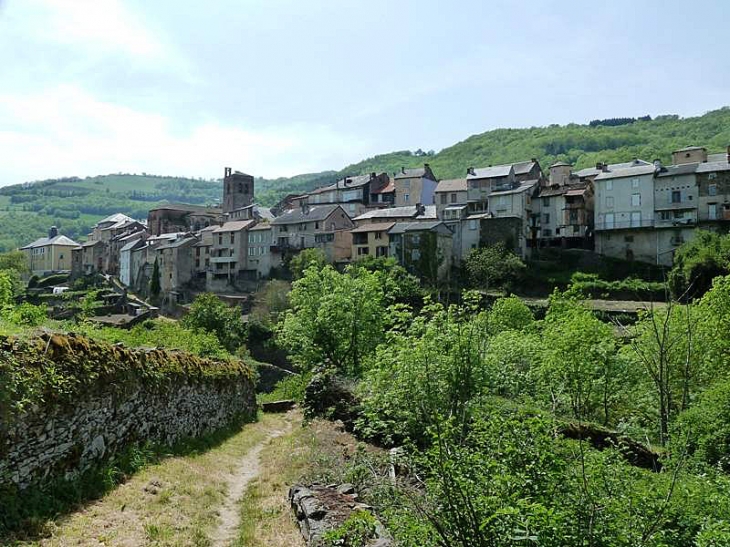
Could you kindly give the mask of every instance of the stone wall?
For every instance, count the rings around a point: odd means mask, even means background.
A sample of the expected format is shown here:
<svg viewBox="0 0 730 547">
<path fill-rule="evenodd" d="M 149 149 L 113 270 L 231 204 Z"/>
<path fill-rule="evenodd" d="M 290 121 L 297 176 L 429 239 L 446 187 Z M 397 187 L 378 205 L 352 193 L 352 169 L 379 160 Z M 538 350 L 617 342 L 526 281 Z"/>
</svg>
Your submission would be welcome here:
<svg viewBox="0 0 730 547">
<path fill-rule="evenodd" d="M 30 410 L 4 415 L 0 428 L 0 485 L 14 485 L 21 489 L 50 478 L 70 478 L 94 466 L 101 464 L 133 443 L 149 441 L 170 444 L 181 438 L 198 436 L 223 427 L 240 418 L 255 415 L 256 407 L 253 377 L 246 367 L 224 366 L 213 374 L 200 372 L 218 363 L 182 354 L 157 350 L 150 352 L 124 350 L 124 355 L 141 360 L 153 353 L 155 362 L 166 359 L 176 361 L 174 372 L 162 371 L 156 377 L 149 374 L 149 367 L 140 374 L 139 370 L 96 381 L 70 400 L 33 404 Z M 110 368 L 121 367 L 119 348 L 109 346 Z M 102 354 L 104 345 L 93 343 L 95 360 Z"/>
</svg>

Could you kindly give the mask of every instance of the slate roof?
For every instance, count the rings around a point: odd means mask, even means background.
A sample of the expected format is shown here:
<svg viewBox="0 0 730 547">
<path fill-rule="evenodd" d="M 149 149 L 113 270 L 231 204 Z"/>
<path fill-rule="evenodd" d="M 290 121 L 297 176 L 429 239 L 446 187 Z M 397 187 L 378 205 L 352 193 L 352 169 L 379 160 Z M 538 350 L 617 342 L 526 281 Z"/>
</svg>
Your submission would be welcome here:
<svg viewBox="0 0 730 547">
<path fill-rule="evenodd" d="M 649 165 L 653 166 L 653 164 L 642 160 L 637 159 L 630 162 L 619 163 L 613 164 L 609 164 L 607 168 L 609 172 L 612 171 L 629 168 L 637 166 L 647 166 Z M 574 172 L 573 174 L 581 178 L 596 176 L 604 172 L 594 167 L 590 167 Z"/>
<path fill-rule="evenodd" d="M 662 167 L 660 171 L 657 173 L 657 177 L 666 177 L 683 175 L 690 174 L 694 174 L 699 166 L 699 163 L 689 163 L 687 164 L 673 165 Z"/>
<path fill-rule="evenodd" d="M 375 189 L 371 189 L 371 193 L 374 194 L 380 194 L 394 192 L 395 190 L 395 185 L 393 180 L 389 180 L 388 183 L 379 188 Z"/>
<path fill-rule="evenodd" d="M 435 192 L 450 192 L 467 191 L 467 178 L 461 178 L 459 179 L 448 179 L 440 181 L 436 187 Z"/>
<path fill-rule="evenodd" d="M 45 237 L 40 238 L 25 246 L 20 248 L 21 250 L 47 246 L 48 245 L 55 245 L 72 246 L 81 247 L 78 243 L 63 235 L 58 235 L 52 238 Z"/>
<path fill-rule="evenodd" d="M 474 169 L 474 174 L 468 174 L 466 179 L 494 178 L 507 177 L 513 170 L 513 164 L 507 164 L 505 165 L 500 165 Z"/>
<path fill-rule="evenodd" d="M 384 231 L 388 230 L 394 226 L 395 222 L 386 222 L 384 223 L 378 223 L 364 224 L 359 227 L 355 228 L 350 232 L 354 233 L 360 233 L 373 232 Z"/>
<path fill-rule="evenodd" d="M 96 226 L 106 223 L 111 223 L 115 224 L 124 221 L 133 221 L 134 219 L 122 213 L 117 213 L 109 216 L 97 222 Z"/>
<path fill-rule="evenodd" d="M 123 252 L 132 250 L 140 241 L 140 239 L 136 239 L 134 240 L 129 242 L 123 246 L 120 250 L 120 252 Z"/>
<path fill-rule="evenodd" d="M 523 182 L 518 186 L 514 188 L 506 190 L 490 192 L 489 196 L 495 196 L 515 194 L 524 192 L 529 190 L 533 188 L 540 182 L 536 179 L 532 179 Z"/>
<path fill-rule="evenodd" d="M 727 163 L 728 153 L 726 152 L 721 152 L 723 153 L 708 154 L 708 162 L 720 162 Z"/>
<path fill-rule="evenodd" d="M 565 162 L 559 161 L 550 166 L 550 168 L 563 166 L 572 167 L 571 164 Z"/>
<path fill-rule="evenodd" d="M 654 173 L 656 167 L 652 164 L 647 164 L 645 165 L 640 165 L 624 168 L 612 170 L 609 168 L 609 172 L 602 172 L 597 176 L 595 180 L 603 180 L 636 176 L 650 174 Z"/>
<path fill-rule="evenodd" d="M 426 175 L 426 171 L 425 167 L 420 167 L 418 168 L 409 168 L 403 169 L 399 172 L 395 174 L 395 179 L 416 178 L 424 177 Z"/>
<path fill-rule="evenodd" d="M 312 205 L 306 210 L 300 207 L 285 212 L 280 216 L 274 219 L 270 224 L 274 225 L 295 224 L 296 223 L 325 220 L 337 209 L 342 209 L 338 204 L 327 204 L 325 205 Z"/>
<path fill-rule="evenodd" d="M 437 229 L 442 225 L 450 234 L 452 230 L 441 221 L 435 220 L 437 221 L 423 222 L 401 222 L 395 223 L 389 231 L 389 234 L 400 234 L 408 232 L 423 231 L 432 231 Z"/>
<path fill-rule="evenodd" d="M 705 147 L 697 146 L 689 146 L 684 148 L 683 148 L 673 151 L 673 153 L 681 152 L 685 152 L 701 150 L 706 150 L 706 148 Z"/>
<path fill-rule="evenodd" d="M 235 232 L 239 231 L 244 230 L 255 222 L 254 220 L 243 220 L 239 221 L 230 221 L 225 223 L 221 226 L 216 227 L 213 231 L 214 233 Z"/>
<path fill-rule="evenodd" d="M 167 244 L 162 245 L 156 248 L 159 250 L 168 249 L 172 249 L 182 247 L 188 244 L 194 243 L 198 240 L 193 237 L 184 237 L 176 240 Z"/>
<path fill-rule="evenodd" d="M 353 219 L 355 221 L 384 218 L 407 218 L 430 219 L 436 219 L 436 205 L 428 205 L 424 207 L 425 211 L 420 215 L 416 216 L 418 207 L 414 206 L 406 206 L 371 210 L 361 214 Z"/>
<path fill-rule="evenodd" d="M 726 171 L 730 170 L 730 163 L 726 160 L 724 161 L 717 161 L 702 163 L 696 168 L 696 173 L 706 173 L 718 171 Z"/>
<path fill-rule="evenodd" d="M 253 227 L 248 230 L 251 231 L 255 231 L 268 230 L 272 228 L 271 224 L 266 222 L 262 222 Z"/>
<path fill-rule="evenodd" d="M 512 164 L 515 174 L 516 175 L 520 175 L 529 173 L 532 168 L 536 165 L 536 161 L 529 160 L 529 161 L 520 162 Z"/>
</svg>

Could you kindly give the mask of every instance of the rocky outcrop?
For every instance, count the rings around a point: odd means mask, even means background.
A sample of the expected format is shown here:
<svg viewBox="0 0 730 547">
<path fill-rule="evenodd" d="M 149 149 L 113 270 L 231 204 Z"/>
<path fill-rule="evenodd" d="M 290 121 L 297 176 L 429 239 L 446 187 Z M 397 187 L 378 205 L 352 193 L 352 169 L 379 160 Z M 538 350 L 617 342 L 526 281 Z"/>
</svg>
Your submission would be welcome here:
<svg viewBox="0 0 730 547">
<path fill-rule="evenodd" d="M 309 487 L 297 484 L 289 489 L 289 499 L 304 539 L 309 547 L 318 547 L 324 545 L 323 539 L 326 533 L 338 529 L 355 511 L 366 511 L 371 512 L 371 507 L 357 501 L 357 496 L 352 485 L 346 484 L 338 486 L 329 486 L 313 485 Z M 370 547 L 390 547 L 393 543 L 392 538 L 380 522 L 376 520 L 374 536 L 366 545 Z"/>
</svg>

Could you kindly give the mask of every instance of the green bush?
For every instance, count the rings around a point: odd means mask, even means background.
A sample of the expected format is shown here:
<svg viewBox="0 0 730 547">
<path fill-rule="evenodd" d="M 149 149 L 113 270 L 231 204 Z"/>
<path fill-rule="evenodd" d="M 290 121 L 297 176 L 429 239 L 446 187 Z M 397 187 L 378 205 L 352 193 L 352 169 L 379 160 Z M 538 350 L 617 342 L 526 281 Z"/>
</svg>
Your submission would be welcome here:
<svg viewBox="0 0 730 547">
<path fill-rule="evenodd" d="M 45 306 L 38 306 L 27 303 L 21 303 L 23 304 L 6 309 L 3 315 L 10 322 L 20 326 L 37 326 L 42 324 L 47 318 L 47 312 Z"/>
<path fill-rule="evenodd" d="M 337 528 L 324 534 L 323 541 L 325 547 L 362 547 L 367 545 L 368 541 L 375 537 L 377 522 L 375 518 L 370 512 L 363 510 L 359 510 L 351 513 L 347 519 Z"/>
</svg>

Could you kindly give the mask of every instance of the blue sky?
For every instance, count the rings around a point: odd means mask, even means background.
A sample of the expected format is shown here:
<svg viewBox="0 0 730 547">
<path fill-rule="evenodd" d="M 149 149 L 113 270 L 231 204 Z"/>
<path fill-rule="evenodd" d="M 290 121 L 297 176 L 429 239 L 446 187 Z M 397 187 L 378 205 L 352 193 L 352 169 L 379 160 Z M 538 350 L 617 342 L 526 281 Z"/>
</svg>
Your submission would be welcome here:
<svg viewBox="0 0 730 547">
<path fill-rule="evenodd" d="M 127 172 L 219 177 L 225 164 L 258 176 L 275 177 L 342 167 L 371 155 L 402 149 L 441 149 L 474 134 L 498 127 L 523 127 L 588 121 L 595 118 L 672 113 L 688 117 L 730 104 L 729 5 L 728 1 L 581 1 L 283 0 L 0 0 L 0 185 L 52 177 Z"/>
</svg>

